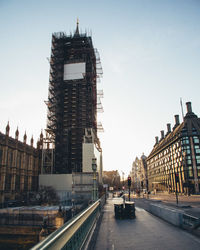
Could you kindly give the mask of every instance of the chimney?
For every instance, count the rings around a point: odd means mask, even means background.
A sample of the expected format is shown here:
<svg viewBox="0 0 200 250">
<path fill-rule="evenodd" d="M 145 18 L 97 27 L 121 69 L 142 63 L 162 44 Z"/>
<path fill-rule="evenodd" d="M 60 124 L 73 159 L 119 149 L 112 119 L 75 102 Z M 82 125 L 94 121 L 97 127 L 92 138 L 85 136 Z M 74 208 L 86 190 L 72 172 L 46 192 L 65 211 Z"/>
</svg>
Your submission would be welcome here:
<svg viewBox="0 0 200 250">
<path fill-rule="evenodd" d="M 178 126 L 180 124 L 179 119 L 179 115 L 175 115 L 174 118 L 175 116 L 175 126 Z"/>
<path fill-rule="evenodd" d="M 159 140 L 158 136 L 155 137 L 156 144 L 158 144 Z"/>
<path fill-rule="evenodd" d="M 187 102 L 186 104 L 187 108 L 187 112 L 190 113 L 192 113 L 192 109 L 191 102 Z"/>
<path fill-rule="evenodd" d="M 187 108 L 187 112 L 184 118 L 184 119 L 193 118 L 198 118 L 197 115 L 195 115 L 192 111 L 192 107 L 191 102 L 187 102 L 186 104 Z"/>
<path fill-rule="evenodd" d="M 161 140 L 164 139 L 164 130 L 159 131 L 161 132 Z"/>
<path fill-rule="evenodd" d="M 169 122 L 167 125 L 167 132 L 170 133 L 171 131 L 171 124 Z"/>
</svg>

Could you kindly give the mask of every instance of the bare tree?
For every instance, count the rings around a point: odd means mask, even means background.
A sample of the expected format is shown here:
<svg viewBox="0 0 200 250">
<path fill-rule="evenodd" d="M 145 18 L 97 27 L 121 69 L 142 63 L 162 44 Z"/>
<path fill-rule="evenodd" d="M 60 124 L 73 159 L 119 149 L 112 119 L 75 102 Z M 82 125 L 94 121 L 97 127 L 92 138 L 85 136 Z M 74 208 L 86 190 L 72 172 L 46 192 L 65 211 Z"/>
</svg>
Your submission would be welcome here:
<svg viewBox="0 0 200 250">
<path fill-rule="evenodd" d="M 55 189 L 51 186 L 40 186 L 39 189 L 38 194 L 35 196 L 38 197 L 40 204 L 53 205 L 58 205 L 60 201 L 59 196 L 57 194 Z"/>
</svg>

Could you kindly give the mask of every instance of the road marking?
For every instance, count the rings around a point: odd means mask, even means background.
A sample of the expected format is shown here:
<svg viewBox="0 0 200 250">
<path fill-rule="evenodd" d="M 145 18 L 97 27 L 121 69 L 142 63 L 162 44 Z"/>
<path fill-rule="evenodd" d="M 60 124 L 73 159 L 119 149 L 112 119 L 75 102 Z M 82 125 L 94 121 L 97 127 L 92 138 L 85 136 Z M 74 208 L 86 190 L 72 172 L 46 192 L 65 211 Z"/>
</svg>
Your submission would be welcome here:
<svg viewBox="0 0 200 250">
<path fill-rule="evenodd" d="M 114 250 L 114 244 L 112 244 L 112 250 Z"/>
</svg>

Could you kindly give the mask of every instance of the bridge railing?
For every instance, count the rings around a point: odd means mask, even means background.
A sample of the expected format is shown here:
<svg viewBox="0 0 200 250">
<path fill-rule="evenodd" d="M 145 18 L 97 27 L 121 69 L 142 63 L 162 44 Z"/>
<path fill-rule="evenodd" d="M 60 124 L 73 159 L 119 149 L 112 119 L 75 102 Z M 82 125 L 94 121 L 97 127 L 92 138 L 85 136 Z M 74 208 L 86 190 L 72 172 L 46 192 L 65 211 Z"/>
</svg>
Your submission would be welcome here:
<svg viewBox="0 0 200 250">
<path fill-rule="evenodd" d="M 83 249 L 83 247 L 90 233 L 93 226 L 99 217 L 100 213 L 100 211 L 105 202 L 105 197 L 103 196 L 102 198 L 98 200 L 87 208 L 82 212 L 73 218 L 51 234 L 45 239 L 41 242 L 34 246 L 31 250 L 35 250 L 50 249 L 54 250 L 57 249 L 69 250 Z"/>
</svg>

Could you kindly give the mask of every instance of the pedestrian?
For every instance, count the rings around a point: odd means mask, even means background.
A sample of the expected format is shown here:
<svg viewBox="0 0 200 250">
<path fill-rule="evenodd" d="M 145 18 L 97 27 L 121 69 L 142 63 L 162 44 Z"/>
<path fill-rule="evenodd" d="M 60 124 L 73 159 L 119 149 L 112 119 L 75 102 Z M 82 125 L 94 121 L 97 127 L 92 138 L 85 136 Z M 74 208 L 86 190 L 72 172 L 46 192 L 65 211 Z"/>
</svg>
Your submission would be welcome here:
<svg viewBox="0 0 200 250">
<path fill-rule="evenodd" d="M 125 198 L 126 198 L 124 193 L 123 198 L 123 203 L 125 207 Z"/>
</svg>

